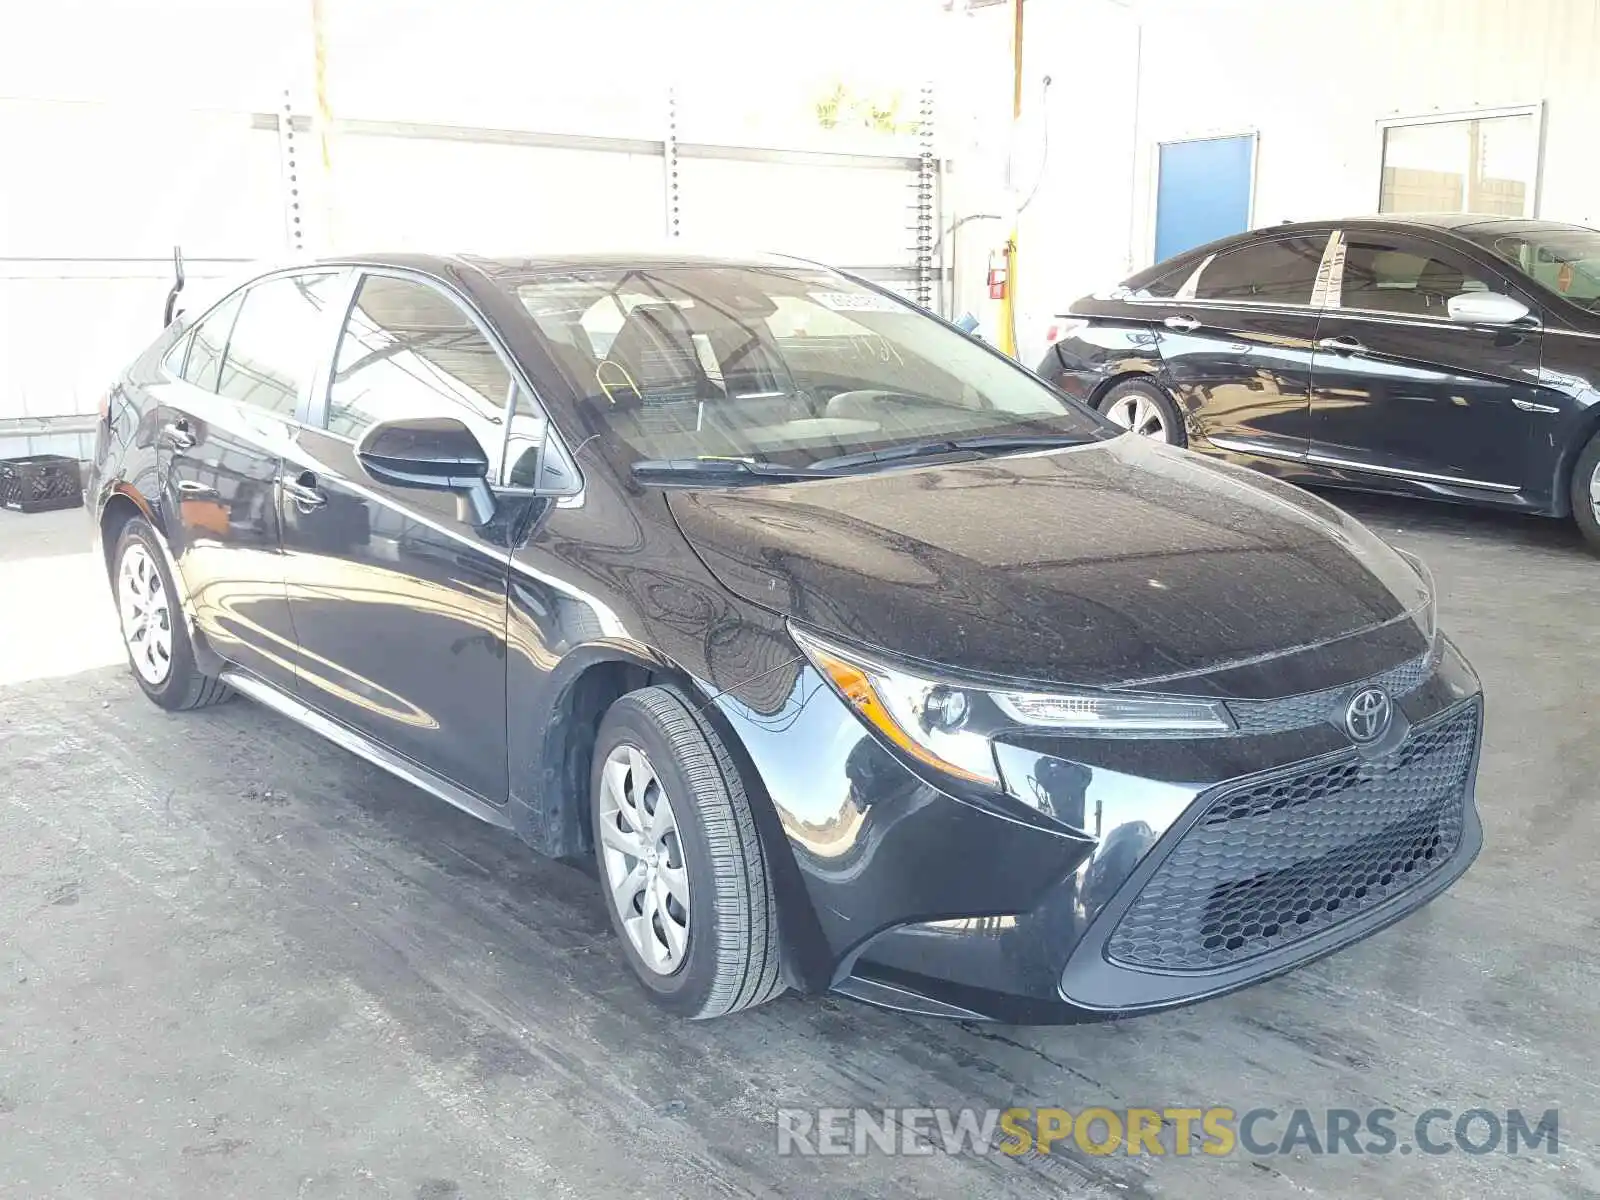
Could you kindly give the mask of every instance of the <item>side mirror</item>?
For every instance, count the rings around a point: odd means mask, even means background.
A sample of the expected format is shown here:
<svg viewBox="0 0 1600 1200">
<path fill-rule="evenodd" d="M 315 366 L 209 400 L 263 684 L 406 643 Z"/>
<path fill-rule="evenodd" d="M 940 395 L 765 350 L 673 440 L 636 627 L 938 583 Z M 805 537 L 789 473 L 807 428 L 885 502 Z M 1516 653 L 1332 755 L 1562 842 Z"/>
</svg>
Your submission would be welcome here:
<svg viewBox="0 0 1600 1200">
<path fill-rule="evenodd" d="M 1447 311 L 1450 319 L 1455 322 L 1468 324 L 1509 325 L 1527 318 L 1531 310 L 1523 303 L 1506 295 L 1489 292 L 1466 292 L 1450 298 L 1447 302 Z"/>
<path fill-rule="evenodd" d="M 496 504 L 488 483 L 489 461 L 477 439 L 462 421 L 452 418 L 422 418 L 380 422 L 368 428 L 354 451 L 361 466 L 374 480 L 391 486 L 460 493 L 469 502 L 473 525 L 483 526 L 493 519 Z"/>
</svg>

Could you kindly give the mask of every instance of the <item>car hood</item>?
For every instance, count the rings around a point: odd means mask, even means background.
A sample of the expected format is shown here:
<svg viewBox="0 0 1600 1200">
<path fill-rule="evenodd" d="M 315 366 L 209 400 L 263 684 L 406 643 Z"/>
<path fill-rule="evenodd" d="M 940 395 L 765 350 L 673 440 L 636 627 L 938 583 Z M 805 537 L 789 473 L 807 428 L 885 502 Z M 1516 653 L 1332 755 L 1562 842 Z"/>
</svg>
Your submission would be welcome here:
<svg viewBox="0 0 1600 1200">
<path fill-rule="evenodd" d="M 1407 626 L 1398 642 L 1414 650 L 1432 598 L 1418 573 L 1380 539 L 1321 499 L 1276 480 L 1132 435 L 1066 449 L 816 481 L 670 492 L 668 503 L 688 542 L 722 584 L 737 595 L 823 634 L 977 675 L 1044 683 L 1188 690 L 1174 681 L 1313 649 L 1373 631 Z"/>
</svg>

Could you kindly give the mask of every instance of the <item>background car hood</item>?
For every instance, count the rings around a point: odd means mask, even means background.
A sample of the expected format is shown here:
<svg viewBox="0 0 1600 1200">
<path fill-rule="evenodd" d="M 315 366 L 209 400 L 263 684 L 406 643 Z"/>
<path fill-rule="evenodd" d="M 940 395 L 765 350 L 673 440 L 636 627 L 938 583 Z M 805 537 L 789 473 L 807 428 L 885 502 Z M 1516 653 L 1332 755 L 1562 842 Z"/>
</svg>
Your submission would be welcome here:
<svg viewBox="0 0 1600 1200">
<path fill-rule="evenodd" d="M 1376 536 L 1317 497 L 1269 478 L 1130 435 L 1069 449 L 827 480 L 669 493 L 669 504 L 687 540 L 724 586 L 743 598 L 828 635 L 969 672 L 1060 684 L 1141 687 L 1317 646 L 1406 620 L 1430 599 L 1415 571 Z"/>
</svg>

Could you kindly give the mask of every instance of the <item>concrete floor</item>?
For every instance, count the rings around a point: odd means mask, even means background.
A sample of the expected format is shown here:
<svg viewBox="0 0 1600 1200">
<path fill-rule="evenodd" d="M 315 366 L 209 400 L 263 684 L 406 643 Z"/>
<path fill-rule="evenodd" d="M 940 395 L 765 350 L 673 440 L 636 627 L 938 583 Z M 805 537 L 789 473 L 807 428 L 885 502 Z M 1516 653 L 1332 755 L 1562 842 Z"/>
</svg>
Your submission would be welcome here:
<svg viewBox="0 0 1600 1200">
<path fill-rule="evenodd" d="M 722 1023 L 684 1024 L 656 1014 L 626 974 L 593 884 L 247 702 L 171 717 L 146 702 L 117 660 L 111 613 L 84 547 L 82 513 L 0 517 L 0 1038 L 0 1196 L 533 1197 L 589 1196 L 1008 1197 L 1571 1197 L 1600 1195 L 1595 1116 L 1600 1110 L 1600 976 L 1593 951 L 1600 901 L 1590 873 L 1600 839 L 1596 592 L 1600 569 L 1564 525 L 1414 504 L 1343 498 L 1386 536 L 1428 559 L 1441 585 L 1443 620 L 1483 674 L 1490 712 L 1479 794 L 1488 846 L 1472 871 L 1438 903 L 1352 950 L 1262 987 L 1170 1015 L 1067 1029 L 979 1028 L 903 1018 L 844 1001 L 791 998 Z M 779 1158 L 774 1154 L 775 1104 L 1331 1107 L 1562 1109 L 1560 1156 L 1113 1158 Z"/>
</svg>

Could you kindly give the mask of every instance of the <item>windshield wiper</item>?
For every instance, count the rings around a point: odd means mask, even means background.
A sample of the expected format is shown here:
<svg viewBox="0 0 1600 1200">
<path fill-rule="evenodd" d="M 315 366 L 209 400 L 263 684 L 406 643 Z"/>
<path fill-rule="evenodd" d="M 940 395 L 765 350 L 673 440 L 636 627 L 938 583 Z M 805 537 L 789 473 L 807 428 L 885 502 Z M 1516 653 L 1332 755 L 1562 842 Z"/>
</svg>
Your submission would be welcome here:
<svg viewBox="0 0 1600 1200">
<path fill-rule="evenodd" d="M 966 452 L 978 454 L 1005 453 L 1031 449 L 1043 449 L 1081 444 L 1085 439 L 1079 436 L 1064 434 L 1034 434 L 1030 435 L 990 435 L 914 442 L 824 459 L 812 464 L 811 470 L 836 471 L 897 462 L 911 459 Z"/>
<path fill-rule="evenodd" d="M 721 486 L 734 486 L 744 483 L 815 478 L 817 472 L 783 466 L 747 458 L 706 458 L 643 460 L 634 463 L 631 469 L 634 479 L 640 482 L 682 486 L 710 485 Z"/>
</svg>

